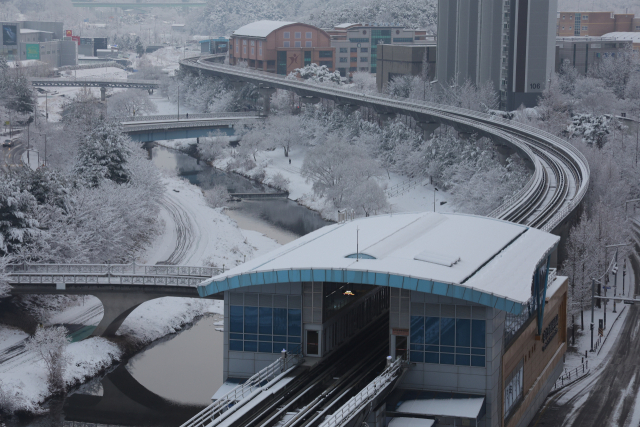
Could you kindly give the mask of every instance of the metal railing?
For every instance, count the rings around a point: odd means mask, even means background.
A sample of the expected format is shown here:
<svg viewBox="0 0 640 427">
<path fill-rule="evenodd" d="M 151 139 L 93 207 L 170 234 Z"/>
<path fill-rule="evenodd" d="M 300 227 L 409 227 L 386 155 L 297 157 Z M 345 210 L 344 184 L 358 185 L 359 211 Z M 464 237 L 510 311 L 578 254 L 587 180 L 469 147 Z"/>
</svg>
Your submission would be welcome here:
<svg viewBox="0 0 640 427">
<path fill-rule="evenodd" d="M 168 276 L 120 275 L 113 276 L 109 275 L 83 274 L 20 274 L 19 273 L 9 275 L 8 282 L 12 285 L 46 284 L 99 285 L 162 286 L 191 287 L 196 287 L 202 283 L 202 278 L 179 276 Z"/>
<path fill-rule="evenodd" d="M 256 116 L 252 117 L 238 118 L 236 119 L 232 118 L 204 121 L 200 120 L 198 121 L 180 121 L 164 122 L 141 124 L 123 124 L 123 130 L 126 132 L 136 132 L 150 130 L 186 128 L 221 127 L 219 128 L 225 127 L 232 128 L 233 125 L 244 120 L 260 120 L 263 118 Z"/>
<path fill-rule="evenodd" d="M 200 119 L 232 117 L 232 118 L 239 117 L 247 117 L 251 118 L 256 117 L 256 112 L 221 112 L 219 113 L 215 113 L 193 114 L 189 113 L 188 118 L 189 120 L 194 119 Z M 142 116 L 137 116 L 122 118 L 122 123 L 141 121 L 150 121 L 173 120 L 178 120 L 178 115 L 156 115 Z M 180 114 L 180 119 L 187 119 L 187 114 Z"/>
<path fill-rule="evenodd" d="M 85 78 L 34 78 L 36 77 L 28 79 L 33 85 L 50 86 L 62 86 L 80 84 L 90 86 L 98 86 L 103 85 L 120 86 L 124 87 L 129 86 L 152 86 L 155 88 L 159 87 L 160 82 L 157 80 L 139 80 L 117 79 L 107 79 Z"/>
<path fill-rule="evenodd" d="M 573 369 L 569 370 L 565 370 L 563 374 L 556 380 L 552 389 L 555 390 L 563 387 L 575 381 L 580 378 L 584 375 L 589 373 L 588 363 L 588 359 L 584 359 L 583 363 L 579 366 Z"/>
<path fill-rule="evenodd" d="M 180 427 L 211 427 L 217 425 L 224 419 L 223 414 L 234 406 L 239 407 L 240 403 L 245 400 L 249 400 L 256 392 L 262 390 L 281 377 L 292 368 L 299 364 L 302 359 L 301 351 L 301 347 L 298 345 L 298 351 L 294 353 L 285 354 L 271 364 L 255 374 L 242 384 L 239 385 L 217 400 L 183 424 Z"/>
<path fill-rule="evenodd" d="M 113 275 L 168 276 L 190 276 L 200 278 L 209 278 L 224 272 L 224 268 L 212 267 L 169 265 L 143 265 L 134 263 L 127 264 L 44 264 L 34 263 L 12 264 L 6 266 L 6 271 L 10 274 L 44 274 L 67 275 Z"/>
<path fill-rule="evenodd" d="M 392 197 L 403 194 L 411 189 L 416 187 L 426 179 L 422 177 L 420 178 L 406 180 L 387 189 L 386 193 L 388 197 Z"/>
<path fill-rule="evenodd" d="M 384 371 L 357 394 L 354 396 L 341 407 L 323 421 L 320 427 L 335 427 L 344 426 L 364 408 L 381 392 L 395 380 L 398 376 L 403 363 L 403 358 L 397 358 L 394 362 L 389 365 Z"/>
</svg>

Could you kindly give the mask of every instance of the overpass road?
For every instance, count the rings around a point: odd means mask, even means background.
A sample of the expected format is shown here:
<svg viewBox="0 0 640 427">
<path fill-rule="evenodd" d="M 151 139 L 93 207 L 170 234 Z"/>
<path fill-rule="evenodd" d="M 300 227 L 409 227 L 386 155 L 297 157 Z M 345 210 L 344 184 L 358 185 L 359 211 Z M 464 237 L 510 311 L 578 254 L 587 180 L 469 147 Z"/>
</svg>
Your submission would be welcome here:
<svg viewBox="0 0 640 427">
<path fill-rule="evenodd" d="M 533 127 L 491 115 L 449 106 L 381 95 L 367 95 L 340 88 L 316 85 L 268 73 L 210 62 L 220 59 L 218 54 L 184 59 L 179 62 L 184 70 L 230 79 L 235 82 L 255 83 L 267 101 L 274 89 L 289 90 L 304 98 L 324 98 L 351 109 L 363 106 L 371 107 L 383 117 L 391 117 L 400 114 L 412 117 L 425 129 L 434 129 L 441 124 L 451 125 L 459 132 L 488 137 L 497 143 L 509 146 L 533 164 L 534 172 L 525 186 L 489 216 L 520 223 L 558 233 L 566 220 L 583 199 L 589 184 L 589 166 L 583 155 L 574 147 L 562 139 Z M 268 112 L 269 102 L 265 102 L 265 108 Z"/>
</svg>

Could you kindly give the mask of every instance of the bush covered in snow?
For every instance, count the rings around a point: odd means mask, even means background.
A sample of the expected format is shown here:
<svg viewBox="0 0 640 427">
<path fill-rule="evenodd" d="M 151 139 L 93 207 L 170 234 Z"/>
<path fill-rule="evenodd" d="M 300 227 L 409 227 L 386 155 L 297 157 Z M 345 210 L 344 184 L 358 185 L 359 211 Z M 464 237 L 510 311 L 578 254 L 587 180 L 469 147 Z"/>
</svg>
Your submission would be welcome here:
<svg viewBox="0 0 640 427">
<path fill-rule="evenodd" d="M 301 68 L 297 68 L 287 76 L 287 78 L 294 79 L 298 77 L 311 82 L 318 83 L 333 83 L 340 84 L 342 80 L 339 71 L 331 72 L 326 65 L 320 65 L 312 63 Z"/>
<path fill-rule="evenodd" d="M 205 192 L 205 199 L 208 205 L 214 208 L 222 207 L 227 205 L 229 200 L 229 193 L 226 187 L 222 185 L 217 185 L 210 189 Z"/>
<path fill-rule="evenodd" d="M 577 114 L 572 117 L 572 121 L 567 128 L 566 132 L 569 137 L 581 137 L 583 141 L 589 144 L 594 144 L 600 148 L 605 144 L 607 135 L 610 133 L 609 130 L 611 119 L 611 117 L 606 115 L 598 116 L 594 116 L 590 114 Z"/>
</svg>

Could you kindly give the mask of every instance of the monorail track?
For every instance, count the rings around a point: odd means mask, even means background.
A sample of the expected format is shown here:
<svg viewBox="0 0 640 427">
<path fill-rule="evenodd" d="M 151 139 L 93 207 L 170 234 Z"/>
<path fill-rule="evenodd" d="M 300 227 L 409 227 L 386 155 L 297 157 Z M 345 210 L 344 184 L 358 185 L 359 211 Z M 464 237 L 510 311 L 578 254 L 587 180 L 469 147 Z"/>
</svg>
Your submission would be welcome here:
<svg viewBox="0 0 640 427">
<path fill-rule="evenodd" d="M 499 117 L 449 106 L 376 95 L 365 95 L 342 89 L 310 84 L 272 74 L 209 62 L 213 55 L 180 60 L 181 66 L 196 72 L 203 72 L 240 81 L 250 82 L 260 87 L 290 90 L 300 95 L 330 99 L 340 104 L 370 107 L 379 112 L 397 113 L 414 117 L 417 121 L 436 122 L 467 130 L 509 145 L 531 161 L 535 170 L 524 188 L 507 200 L 488 216 L 523 224 L 550 232 L 554 230 L 570 215 L 583 199 L 589 184 L 589 167 L 585 158 L 577 149 L 561 139 L 536 128 Z"/>
</svg>

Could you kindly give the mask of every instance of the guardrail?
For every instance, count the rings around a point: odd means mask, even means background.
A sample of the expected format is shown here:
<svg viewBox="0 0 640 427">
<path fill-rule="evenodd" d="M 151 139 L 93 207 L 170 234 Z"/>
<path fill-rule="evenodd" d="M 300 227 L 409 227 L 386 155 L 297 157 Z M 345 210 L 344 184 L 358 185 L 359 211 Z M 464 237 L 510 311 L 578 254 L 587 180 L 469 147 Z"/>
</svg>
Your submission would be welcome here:
<svg viewBox="0 0 640 427">
<path fill-rule="evenodd" d="M 187 120 L 194 119 L 199 119 L 233 117 L 257 117 L 257 112 L 222 112 L 220 113 L 192 114 L 188 113 L 188 118 L 186 114 L 174 115 L 159 115 L 141 116 L 137 116 L 122 118 L 122 123 L 141 121 L 179 120 L 178 118 Z"/>
<path fill-rule="evenodd" d="M 205 121 L 175 121 L 170 123 L 164 122 L 141 124 L 123 124 L 123 130 L 128 133 L 133 132 L 138 132 L 150 130 L 155 130 L 185 128 L 221 127 L 225 127 L 232 128 L 234 124 L 242 120 L 250 119 L 250 117 L 246 117 L 235 120 L 233 118 Z M 259 120 L 262 117 L 255 116 L 251 119 Z"/>
<path fill-rule="evenodd" d="M 46 264 L 25 263 L 21 264 L 11 264 L 6 266 L 6 271 L 10 274 L 44 274 L 67 275 L 126 275 L 157 276 L 190 276 L 200 278 L 210 278 L 225 271 L 223 268 L 212 267 L 165 265 L 142 265 L 134 263 L 128 264 Z"/>
<path fill-rule="evenodd" d="M 242 401 L 248 400 L 258 391 L 263 389 L 276 380 L 278 380 L 293 367 L 297 365 L 302 360 L 301 347 L 298 345 L 298 351 L 294 353 L 285 354 L 271 364 L 255 374 L 242 384 L 239 385 L 217 400 L 183 424 L 180 427 L 212 427 L 223 421 L 227 417 L 221 416 L 226 412 L 233 407 L 240 407 Z"/>
<path fill-rule="evenodd" d="M 204 280 L 201 278 L 181 276 L 159 276 L 129 275 L 117 275 L 113 276 L 109 275 L 85 274 L 11 274 L 8 279 L 8 282 L 13 285 L 23 285 L 36 284 L 40 285 L 47 284 L 99 285 L 164 286 L 191 287 L 195 288 Z"/>
<path fill-rule="evenodd" d="M 406 180 L 387 189 L 386 193 L 388 197 L 392 197 L 403 194 L 407 191 L 419 185 L 426 178 L 423 177 L 419 178 Z"/>
<path fill-rule="evenodd" d="M 376 397 L 381 392 L 388 386 L 398 377 L 400 369 L 403 363 L 403 359 L 397 358 L 394 362 L 389 365 L 384 371 L 357 394 L 348 401 L 341 407 L 323 421 L 320 427 L 337 427 L 346 425 L 354 417 Z"/>
<path fill-rule="evenodd" d="M 160 81 L 156 80 L 140 80 L 118 79 L 107 79 L 85 78 L 30 78 L 29 81 L 34 85 L 48 85 L 61 86 L 74 83 L 80 83 L 88 85 L 90 84 L 101 85 L 142 85 L 159 87 Z"/>
</svg>

